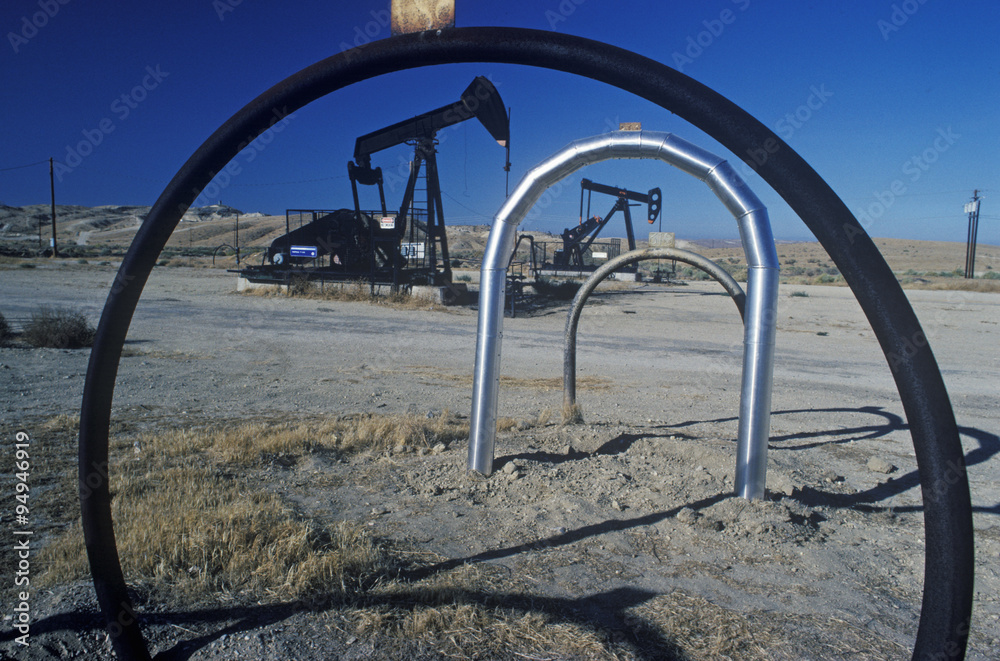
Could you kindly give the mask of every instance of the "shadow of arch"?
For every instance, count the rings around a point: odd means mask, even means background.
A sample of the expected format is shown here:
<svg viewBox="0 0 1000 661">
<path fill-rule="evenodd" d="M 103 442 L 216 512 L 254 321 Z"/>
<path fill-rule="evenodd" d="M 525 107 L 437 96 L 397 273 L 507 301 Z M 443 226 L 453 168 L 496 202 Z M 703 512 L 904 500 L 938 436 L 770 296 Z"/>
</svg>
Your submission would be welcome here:
<svg viewBox="0 0 1000 661">
<path fill-rule="evenodd" d="M 417 67 L 468 62 L 493 62 L 534 66 L 576 74 L 620 88 L 656 104 L 695 125 L 756 170 L 809 227 L 844 276 L 872 326 L 893 375 L 909 423 L 918 463 L 933 497 L 925 499 L 925 582 L 914 656 L 963 656 L 968 636 L 973 594 L 973 534 L 971 501 L 956 422 L 941 374 L 925 335 L 901 287 L 875 245 L 852 213 L 821 177 L 774 132 L 727 99 L 674 69 L 626 50 L 572 35 L 519 28 L 453 28 L 396 36 L 339 53 L 290 76 L 246 105 L 209 137 L 171 180 L 148 214 L 120 266 L 103 311 L 92 348 L 81 406 L 79 468 L 81 510 L 86 548 L 98 600 L 117 656 L 124 660 L 148 660 L 149 653 L 128 593 L 115 540 L 109 477 L 109 431 L 114 390 L 121 352 L 132 318 L 151 270 L 182 215 L 210 182 L 250 141 L 271 127 L 275 117 L 288 114 L 325 95 L 369 78 Z"/>
<path fill-rule="evenodd" d="M 910 427 L 901 416 L 876 406 L 865 406 L 860 408 L 838 407 L 815 409 L 793 409 L 773 411 L 771 416 L 778 417 L 783 415 L 817 413 L 863 413 L 883 418 L 885 423 L 795 433 L 782 436 L 771 436 L 769 450 L 780 451 L 796 451 L 810 449 L 826 445 L 883 438 L 894 432 L 909 431 Z M 887 482 L 855 494 L 845 494 L 826 491 L 812 487 L 806 487 L 793 497 L 806 505 L 851 508 L 878 512 L 881 508 L 872 505 L 920 486 L 919 471 L 910 471 Z M 1000 436 L 974 427 L 960 426 L 958 430 L 962 436 L 976 440 L 978 447 L 966 453 L 962 466 L 967 467 L 981 464 L 1000 454 Z M 683 428 L 705 423 L 733 422 L 737 418 L 728 417 L 709 420 L 688 421 L 661 426 L 665 429 Z M 842 435 L 843 438 L 798 445 L 781 445 L 786 441 Z M 977 506 L 970 508 L 975 512 L 1000 514 L 1000 503 L 990 506 Z M 922 511 L 922 506 L 902 506 L 891 508 L 895 511 Z M 957 475 L 958 467 L 952 466 L 951 471 Z"/>
<path fill-rule="evenodd" d="M 921 486 L 919 470 L 913 470 L 868 489 L 852 494 L 835 493 L 807 487 L 793 497 L 808 506 L 820 506 L 850 508 L 866 511 L 877 511 L 884 509 L 873 505 Z M 958 428 L 962 435 L 976 440 L 980 446 L 965 454 L 964 467 L 972 466 L 983 463 L 1000 453 L 1000 437 L 984 430 L 963 426 Z M 1000 503 L 990 506 L 973 506 L 972 511 L 991 514 L 1000 514 Z M 924 506 L 913 505 L 893 506 L 893 511 L 902 512 L 924 511 Z M 924 499 L 933 498 L 935 493 L 933 484 L 929 489 L 924 487 Z M 954 475 L 958 474 L 959 466 L 953 466 L 949 468 Z M 909 429 L 905 424 L 898 429 Z"/>
</svg>

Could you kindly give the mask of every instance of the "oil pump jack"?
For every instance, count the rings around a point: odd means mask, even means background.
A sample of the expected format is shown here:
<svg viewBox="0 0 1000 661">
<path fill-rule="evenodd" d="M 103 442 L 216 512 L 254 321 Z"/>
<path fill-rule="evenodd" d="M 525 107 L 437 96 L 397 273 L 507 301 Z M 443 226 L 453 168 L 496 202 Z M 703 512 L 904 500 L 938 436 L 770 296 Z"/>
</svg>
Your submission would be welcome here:
<svg viewBox="0 0 1000 661">
<path fill-rule="evenodd" d="M 585 178 L 581 182 L 580 215 L 579 225 L 565 229 L 562 234 L 562 250 L 556 250 L 553 256 L 553 265 L 556 269 L 577 270 L 592 270 L 593 266 L 585 263 L 584 256 L 615 214 L 621 210 L 624 218 L 629 252 L 635 250 L 636 246 L 630 208 L 630 201 L 645 203 L 647 207 L 647 219 L 650 224 L 654 223 L 659 216 L 662 204 L 662 196 L 659 188 L 652 189 L 646 193 L 642 193 L 597 183 Z M 615 203 L 609 212 L 603 217 L 590 215 L 591 197 L 593 192 L 615 196 Z M 586 215 L 584 211 L 584 200 L 586 196 Z"/>
<path fill-rule="evenodd" d="M 509 118 L 496 87 L 486 78 L 481 76 L 474 79 L 456 102 L 359 137 L 355 142 L 354 161 L 348 164 L 356 217 L 361 217 L 358 184 L 378 187 L 382 213 L 373 247 L 376 260 L 397 273 L 418 244 L 425 243 L 426 267 L 410 277 L 423 277 L 431 284 L 452 281 L 436 153 L 436 133 L 442 129 L 476 117 L 496 141 L 508 150 L 505 170 L 509 171 Z M 371 168 L 371 156 L 375 153 L 403 143 L 413 144 L 414 153 L 401 204 L 393 214 L 387 213 L 381 167 Z M 416 207 L 422 168 L 426 195 L 426 209 Z M 424 234 L 425 242 L 419 241 L 419 234 Z"/>
<path fill-rule="evenodd" d="M 452 280 L 436 156 L 437 134 L 440 130 L 475 117 L 508 153 L 504 169 L 509 172 L 509 118 L 498 91 L 486 77 L 475 77 L 458 101 L 361 136 L 356 140 L 353 161 L 348 161 L 354 208 L 330 211 L 291 209 L 286 211 L 286 233 L 273 241 L 264 256 L 264 265 L 242 269 L 239 273 L 253 282 L 281 282 L 293 276 L 319 280 L 368 279 L 373 283 L 398 284 L 444 284 Z M 371 165 L 372 154 L 402 144 L 413 144 L 414 151 L 402 200 L 398 208 L 387 208 L 382 170 Z M 380 209 L 373 211 L 362 211 L 358 184 L 378 187 Z M 418 192 L 425 192 L 425 200 L 417 200 Z M 298 226 L 293 229 L 292 217 L 298 218 Z M 427 208 L 416 206 L 423 201 Z M 418 188 L 422 179 L 426 186 Z"/>
</svg>

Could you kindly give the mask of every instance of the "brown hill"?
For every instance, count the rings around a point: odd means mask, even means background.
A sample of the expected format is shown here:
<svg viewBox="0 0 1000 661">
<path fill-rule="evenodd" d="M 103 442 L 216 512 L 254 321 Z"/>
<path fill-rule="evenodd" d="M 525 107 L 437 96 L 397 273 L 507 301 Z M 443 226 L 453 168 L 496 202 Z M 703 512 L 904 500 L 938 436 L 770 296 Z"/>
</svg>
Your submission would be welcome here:
<svg viewBox="0 0 1000 661">
<path fill-rule="evenodd" d="M 168 247 L 211 249 L 224 244 L 235 245 L 238 219 L 239 244 L 243 248 L 264 247 L 286 231 L 286 217 L 243 212 L 223 204 L 190 209 L 169 239 Z M 58 205 L 56 209 L 59 246 L 86 246 L 119 249 L 127 247 L 150 208 L 145 206 L 108 206 L 90 207 Z M 965 243 L 876 238 L 876 243 L 892 269 L 907 284 L 921 285 L 960 275 L 965 266 Z M 841 281 L 837 270 L 823 248 L 816 242 L 779 243 L 777 247 L 785 280 L 807 283 Z M 48 205 L 13 207 L 0 205 L 0 246 L 33 248 L 39 245 L 39 230 L 44 244 L 48 244 L 52 211 Z M 474 263 L 482 257 L 490 229 L 488 225 L 456 225 L 447 227 L 452 256 Z M 678 247 L 689 249 L 725 265 L 738 277 L 746 265 L 742 249 L 736 240 L 714 240 L 706 241 L 678 239 Z M 979 278 L 1000 271 L 1000 247 L 980 243 L 977 250 L 976 268 Z M 543 232 L 531 231 L 537 241 L 558 241 L 558 237 Z"/>
</svg>

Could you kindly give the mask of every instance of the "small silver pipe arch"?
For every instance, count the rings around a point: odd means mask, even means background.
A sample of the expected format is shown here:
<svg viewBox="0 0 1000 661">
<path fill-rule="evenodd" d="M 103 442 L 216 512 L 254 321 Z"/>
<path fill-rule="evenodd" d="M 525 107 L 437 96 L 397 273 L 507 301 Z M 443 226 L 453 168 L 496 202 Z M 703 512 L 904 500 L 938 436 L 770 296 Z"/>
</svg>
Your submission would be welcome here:
<svg viewBox="0 0 1000 661">
<path fill-rule="evenodd" d="M 576 406 L 576 343 L 579 320 L 587 300 L 599 284 L 619 268 L 641 261 L 656 259 L 670 259 L 697 267 L 712 277 L 723 287 L 733 300 L 742 319 L 745 314 L 746 295 L 739 283 L 719 265 L 705 257 L 690 251 L 673 248 L 647 248 L 624 253 L 602 265 L 590 275 L 577 292 L 571 304 L 564 335 L 564 358 L 563 403 L 564 423 L 567 416 Z"/>
<path fill-rule="evenodd" d="M 480 298 L 468 461 L 469 469 L 489 476 L 493 468 L 506 264 L 512 252 L 518 225 L 548 187 L 584 166 L 610 159 L 641 158 L 660 159 L 705 182 L 737 220 L 748 266 L 747 299 L 744 340 L 744 354 L 737 451 L 736 494 L 752 500 L 764 496 L 776 319 L 778 260 L 765 207 L 726 161 L 670 133 L 639 131 L 618 131 L 575 141 L 529 171 L 497 213 L 487 243 L 480 277 Z"/>
</svg>

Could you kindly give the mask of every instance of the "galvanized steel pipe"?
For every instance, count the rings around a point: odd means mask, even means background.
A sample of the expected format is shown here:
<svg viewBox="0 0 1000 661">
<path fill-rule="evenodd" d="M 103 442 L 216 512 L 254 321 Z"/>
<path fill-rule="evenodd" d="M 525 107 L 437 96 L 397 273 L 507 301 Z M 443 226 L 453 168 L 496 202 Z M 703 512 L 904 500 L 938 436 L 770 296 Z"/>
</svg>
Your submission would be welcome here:
<svg viewBox="0 0 1000 661">
<path fill-rule="evenodd" d="M 571 305 L 564 335 L 564 379 L 563 383 L 564 401 L 564 413 L 576 406 L 576 343 L 578 323 L 585 303 L 599 284 L 617 270 L 625 266 L 642 261 L 654 259 L 669 259 L 695 266 L 711 276 L 724 287 L 733 300 L 742 319 L 745 313 L 746 295 L 737 281 L 719 265 L 705 257 L 690 251 L 673 248 L 647 248 L 624 253 L 602 265 L 590 275 L 577 292 Z"/>
<path fill-rule="evenodd" d="M 778 261 L 766 209 L 727 161 L 667 132 L 618 131 L 575 141 L 527 173 L 497 213 L 489 238 L 481 272 L 480 307 L 472 406 L 468 468 L 488 476 L 493 468 L 504 297 L 504 273 L 514 244 L 516 228 L 548 187 L 584 166 L 610 159 L 651 158 L 662 160 L 705 182 L 737 220 L 748 266 L 747 316 L 745 322 L 743 375 L 738 434 L 736 484 L 737 494 L 750 500 L 764 496 L 777 301 Z"/>
</svg>

